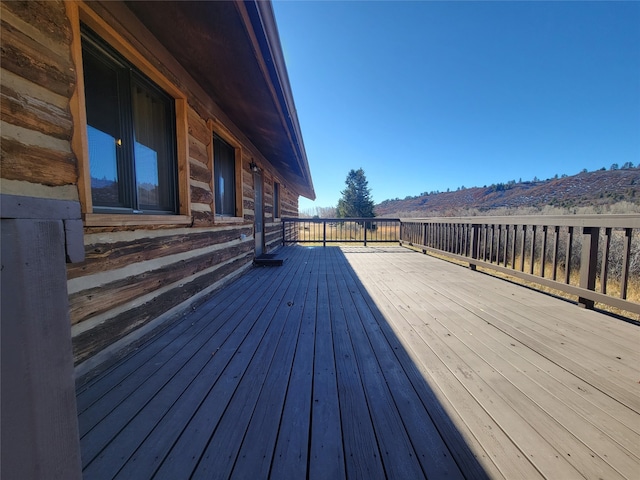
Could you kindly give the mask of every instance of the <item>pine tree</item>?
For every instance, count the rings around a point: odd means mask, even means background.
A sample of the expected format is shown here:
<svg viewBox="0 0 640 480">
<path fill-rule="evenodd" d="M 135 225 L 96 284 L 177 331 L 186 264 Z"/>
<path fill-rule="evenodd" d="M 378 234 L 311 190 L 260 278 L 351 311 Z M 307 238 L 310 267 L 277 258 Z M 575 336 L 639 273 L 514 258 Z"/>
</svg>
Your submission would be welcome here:
<svg viewBox="0 0 640 480">
<path fill-rule="evenodd" d="M 341 192 L 342 198 L 338 201 L 337 210 L 337 218 L 351 218 L 355 217 L 368 218 L 375 217 L 374 210 L 374 203 L 371 198 L 371 194 L 365 174 L 362 168 L 355 170 L 350 170 L 345 181 L 347 188 Z"/>
</svg>

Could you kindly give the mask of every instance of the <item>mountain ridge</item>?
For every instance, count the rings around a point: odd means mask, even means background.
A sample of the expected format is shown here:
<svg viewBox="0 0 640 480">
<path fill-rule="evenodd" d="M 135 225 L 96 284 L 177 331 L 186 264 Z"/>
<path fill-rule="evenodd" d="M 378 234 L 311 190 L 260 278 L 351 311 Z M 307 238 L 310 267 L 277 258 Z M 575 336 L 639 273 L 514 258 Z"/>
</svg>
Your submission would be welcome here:
<svg viewBox="0 0 640 480">
<path fill-rule="evenodd" d="M 377 216 L 454 216 L 464 214 L 473 209 L 486 214 L 496 210 L 534 209 L 541 210 L 550 207 L 572 213 L 577 208 L 592 207 L 596 210 L 604 208 L 620 202 L 627 202 L 631 213 L 640 213 L 640 168 L 625 168 L 627 169 L 601 170 L 542 180 L 501 183 L 480 187 L 460 188 L 455 191 L 443 192 L 433 192 L 403 199 L 386 200 L 376 205 L 375 210 Z"/>
</svg>

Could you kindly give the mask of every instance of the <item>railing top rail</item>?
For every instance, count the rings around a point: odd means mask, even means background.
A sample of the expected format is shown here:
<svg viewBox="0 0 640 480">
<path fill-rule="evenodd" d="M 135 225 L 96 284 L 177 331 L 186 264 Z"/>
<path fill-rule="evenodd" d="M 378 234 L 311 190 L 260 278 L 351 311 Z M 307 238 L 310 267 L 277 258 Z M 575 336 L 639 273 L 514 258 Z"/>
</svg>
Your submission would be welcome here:
<svg viewBox="0 0 640 480">
<path fill-rule="evenodd" d="M 636 214 L 605 214 L 597 215 L 529 215 L 507 216 L 484 216 L 462 217 L 434 217 L 412 218 L 401 218 L 400 221 L 404 223 L 439 223 L 478 224 L 525 225 L 565 226 L 582 227 L 628 228 L 640 228 L 640 215 Z"/>
<path fill-rule="evenodd" d="M 293 217 L 283 217 L 282 219 L 283 221 L 306 222 L 313 222 L 317 223 L 328 222 L 343 222 L 347 221 L 370 222 L 398 222 L 401 220 L 398 218 L 376 217 L 362 217 L 340 218 L 315 218 Z"/>
</svg>

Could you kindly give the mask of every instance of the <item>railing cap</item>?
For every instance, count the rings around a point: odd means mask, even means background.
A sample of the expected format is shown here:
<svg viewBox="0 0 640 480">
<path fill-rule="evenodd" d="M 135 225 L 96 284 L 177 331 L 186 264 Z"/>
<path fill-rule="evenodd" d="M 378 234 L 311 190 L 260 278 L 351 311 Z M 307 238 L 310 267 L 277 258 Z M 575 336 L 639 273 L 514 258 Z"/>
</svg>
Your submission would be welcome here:
<svg viewBox="0 0 640 480">
<path fill-rule="evenodd" d="M 532 225 L 590 227 L 619 228 L 640 228 L 640 215 L 636 214 L 603 214 L 601 215 L 530 215 L 508 216 L 484 216 L 462 217 L 435 217 L 413 218 L 400 218 L 401 223 L 442 223 L 449 224 L 453 223 L 464 224 L 486 224 L 509 225 Z"/>
</svg>

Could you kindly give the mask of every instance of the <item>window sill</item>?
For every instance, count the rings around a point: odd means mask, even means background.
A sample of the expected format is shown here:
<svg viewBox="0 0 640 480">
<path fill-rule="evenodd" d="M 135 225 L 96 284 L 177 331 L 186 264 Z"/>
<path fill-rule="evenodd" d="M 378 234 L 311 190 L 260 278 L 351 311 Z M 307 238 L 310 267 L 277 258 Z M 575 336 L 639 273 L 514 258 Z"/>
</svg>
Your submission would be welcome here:
<svg viewBox="0 0 640 480">
<path fill-rule="evenodd" d="M 191 216 L 183 215 L 152 215 L 142 214 L 138 215 L 132 214 L 99 214 L 89 213 L 84 215 L 84 225 L 88 227 L 111 226 L 143 226 L 166 225 L 189 225 L 193 222 Z"/>
<path fill-rule="evenodd" d="M 215 218 L 215 223 L 218 224 L 238 224 L 245 223 L 245 221 L 244 217 L 230 217 L 218 215 L 216 215 Z"/>
</svg>

